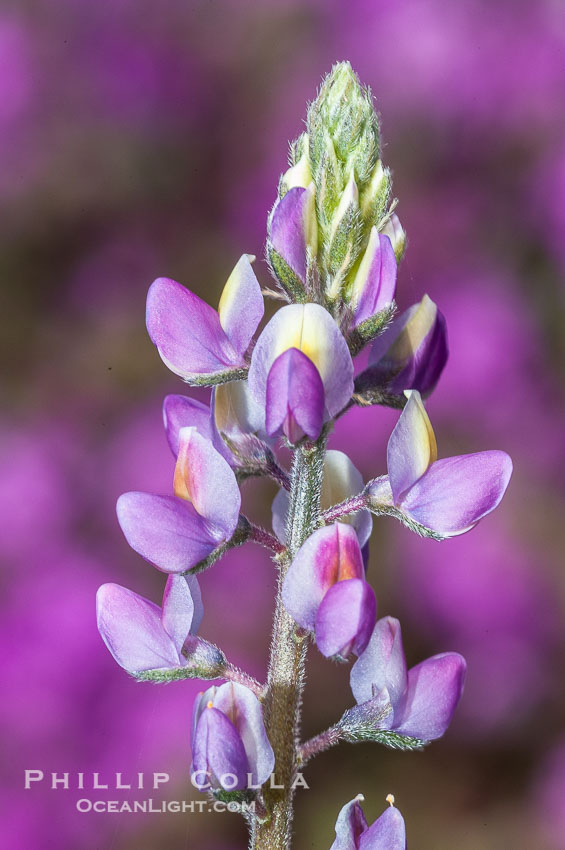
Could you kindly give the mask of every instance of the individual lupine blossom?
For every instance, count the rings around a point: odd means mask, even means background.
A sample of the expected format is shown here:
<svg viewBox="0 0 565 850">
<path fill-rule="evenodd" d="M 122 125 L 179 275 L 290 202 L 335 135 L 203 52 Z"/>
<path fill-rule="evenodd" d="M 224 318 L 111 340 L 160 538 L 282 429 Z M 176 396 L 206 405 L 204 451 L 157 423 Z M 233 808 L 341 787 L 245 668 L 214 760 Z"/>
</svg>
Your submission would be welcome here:
<svg viewBox="0 0 565 850">
<path fill-rule="evenodd" d="M 270 776 L 274 767 L 274 754 L 265 730 L 261 704 L 251 690 L 239 683 L 227 682 L 219 687 L 213 686 L 197 696 L 193 707 L 191 740 L 192 756 L 191 777 L 195 786 L 203 790 L 210 788 L 216 790 L 237 791 L 262 785 Z"/>
<path fill-rule="evenodd" d="M 102 585 L 97 592 L 96 603 L 98 629 L 109 650 L 119 665 L 132 674 L 155 669 L 172 669 L 186 665 L 188 653 L 194 649 L 195 642 L 192 638 L 198 631 L 203 615 L 203 609 L 197 577 L 170 575 L 167 580 L 163 596 L 162 607 L 126 588 L 112 583 Z"/>
<path fill-rule="evenodd" d="M 388 714 L 383 713 L 379 728 L 424 741 L 430 741 L 441 737 L 448 728 L 463 691 L 466 671 L 466 661 L 459 653 L 449 652 L 436 655 L 407 670 L 399 621 L 392 617 L 384 617 L 377 622 L 367 647 L 352 667 L 350 678 L 352 691 L 358 705 L 368 707 L 375 703 L 383 707 L 390 707 Z"/>
<path fill-rule="evenodd" d="M 244 254 L 237 263 L 223 290 L 217 311 L 179 283 L 166 278 L 158 278 L 150 288 L 147 299 L 146 319 L 148 332 L 162 359 L 169 369 L 191 384 L 212 383 L 246 368 L 248 364 L 246 354 L 256 329 L 263 316 L 264 304 L 259 284 L 251 267 L 253 256 Z"/>
<path fill-rule="evenodd" d="M 406 392 L 408 401 L 390 437 L 387 450 L 388 485 L 378 480 L 368 487 L 369 503 L 389 502 L 407 518 L 442 537 L 451 537 L 468 531 L 498 506 L 507 488 L 512 472 L 512 461 L 505 452 L 493 450 L 446 458 L 438 460 L 435 434 L 419 393 L 413 390 Z"/>
<path fill-rule="evenodd" d="M 337 450 L 329 450 L 325 453 L 320 504 L 322 511 L 327 509 L 361 492 L 364 486 L 362 475 L 345 453 Z M 368 542 L 371 534 L 373 523 L 371 513 L 367 510 L 361 510 L 341 518 L 342 522 L 351 524 L 356 531 L 365 562 L 368 556 Z M 272 503 L 272 526 L 280 542 L 286 542 L 286 522 L 289 504 L 289 493 L 284 489 L 280 489 Z"/>
<path fill-rule="evenodd" d="M 261 334 L 253 351 L 248 381 L 251 392 L 257 402 L 266 409 L 266 432 L 271 437 L 283 434 L 293 445 L 305 436 L 313 441 L 319 437 L 324 423 L 330 420 L 346 406 L 353 391 L 353 362 L 345 339 L 332 316 L 321 305 L 310 303 L 289 305 L 281 308 L 270 321 Z"/>
<path fill-rule="evenodd" d="M 335 827 L 336 839 L 329 850 L 406 850 L 406 835 L 404 819 L 399 811 L 394 805 L 394 799 L 391 794 L 386 798 L 390 805 L 370 827 L 368 824 L 361 805 L 364 799 L 363 795 L 358 795 L 341 809 Z"/>
<path fill-rule="evenodd" d="M 385 388 L 393 395 L 401 396 L 404 390 L 411 389 L 418 390 L 424 398 L 430 394 L 437 384 L 448 359 L 447 328 L 444 316 L 431 299 L 426 294 L 419 303 L 412 306 L 393 322 L 374 342 L 369 353 L 369 367 L 357 377 L 356 386 L 361 391 L 372 386 Z"/>
<path fill-rule="evenodd" d="M 228 463 L 205 437 L 195 427 L 184 427 L 178 431 L 179 448 L 174 474 L 174 496 L 156 495 L 139 492 L 126 493 L 119 498 L 117 505 L 118 520 L 128 542 L 132 548 L 160 570 L 170 573 L 181 573 L 193 567 L 209 555 L 218 547 L 232 538 L 238 523 L 241 498 L 235 475 Z"/>
<path fill-rule="evenodd" d="M 367 645 L 376 620 L 376 600 L 373 590 L 365 579 L 365 568 L 357 534 L 352 526 L 338 522 L 314 532 L 301 547 L 292 562 L 284 579 L 282 595 L 286 609 L 300 626 L 315 634 L 316 643 L 321 653 L 327 657 L 346 658 L 352 652 L 360 656 Z"/>
</svg>

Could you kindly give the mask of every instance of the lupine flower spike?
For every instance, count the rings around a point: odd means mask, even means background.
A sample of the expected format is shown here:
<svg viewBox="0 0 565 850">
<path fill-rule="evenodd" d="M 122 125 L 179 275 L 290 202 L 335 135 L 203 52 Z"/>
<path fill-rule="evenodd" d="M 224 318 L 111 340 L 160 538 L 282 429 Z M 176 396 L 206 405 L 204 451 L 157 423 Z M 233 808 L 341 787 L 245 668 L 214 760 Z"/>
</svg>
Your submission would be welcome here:
<svg viewBox="0 0 565 850">
<path fill-rule="evenodd" d="M 446 321 L 428 295 L 395 319 L 395 299 L 407 237 L 395 210 L 390 171 L 382 161 L 379 121 L 370 92 L 362 86 L 348 62 L 334 66 L 309 107 L 305 131 L 291 144 L 289 168 L 282 174 L 267 225 L 266 255 L 276 290 L 262 289 L 252 269 L 253 255 L 243 254 L 226 283 L 216 310 L 180 284 L 162 277 L 149 288 L 146 317 L 148 332 L 166 366 L 190 385 L 212 388 L 206 402 L 178 394 L 167 395 L 162 408 L 166 436 L 175 459 L 172 491 L 164 496 L 130 491 L 117 500 L 118 521 L 130 546 L 157 569 L 168 574 L 162 607 L 117 584 L 103 584 L 97 595 L 98 631 L 117 663 L 140 681 L 163 682 L 193 677 L 228 680 L 201 693 L 195 701 L 190 734 L 192 784 L 246 814 L 253 849 L 290 850 L 295 783 L 312 757 L 341 742 L 373 741 L 392 748 L 418 750 L 447 731 L 463 691 L 467 662 L 456 652 L 438 653 L 408 670 L 398 620 L 388 616 L 377 621 L 376 595 L 366 576 L 373 516 L 392 515 L 419 535 L 443 539 L 468 531 L 499 504 L 513 471 L 510 459 L 502 450 L 438 459 L 435 435 L 422 401 L 434 390 L 448 358 Z M 203 610 L 195 573 L 212 566 L 227 550 L 251 541 L 270 549 L 278 576 L 268 673 L 263 684 L 228 662 L 222 650 L 197 635 Z M 300 717 L 309 639 L 326 658 L 345 663 L 354 655 L 349 681 L 356 703 L 327 729 L 301 743 Z M 387 474 L 366 484 L 346 452 L 327 447 L 335 425 L 353 406 L 386 405 L 402 410 L 386 447 Z M 332 850 L 406 850 L 404 818 L 392 803 L 369 827 L 357 796 L 340 811 Z M 240 482 L 268 476 L 280 487 L 272 505 L 272 533 L 241 514 Z M 286 302 L 260 330 L 264 313 L 263 292 Z M 354 359 L 367 347 L 367 368 L 355 370 Z M 245 587 L 240 588 L 240 603 L 246 605 Z"/>
</svg>

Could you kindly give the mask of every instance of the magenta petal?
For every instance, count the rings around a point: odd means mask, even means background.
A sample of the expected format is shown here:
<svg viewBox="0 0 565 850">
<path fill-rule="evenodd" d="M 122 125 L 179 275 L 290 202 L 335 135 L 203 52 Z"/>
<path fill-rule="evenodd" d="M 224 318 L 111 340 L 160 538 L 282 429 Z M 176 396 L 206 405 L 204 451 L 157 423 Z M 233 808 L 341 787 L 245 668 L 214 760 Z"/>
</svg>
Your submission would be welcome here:
<svg viewBox="0 0 565 850">
<path fill-rule="evenodd" d="M 172 394 L 166 396 L 163 403 L 163 420 L 168 442 L 173 454 L 177 457 L 179 448 L 179 430 L 184 427 L 195 427 L 208 440 L 213 440 L 213 432 L 210 407 L 194 399 L 183 395 Z"/>
<path fill-rule="evenodd" d="M 247 785 L 248 761 L 242 740 L 230 719 L 220 710 L 206 706 L 200 714 L 193 737 L 192 773 L 199 773 L 195 778 L 195 784 L 204 785 L 208 782 L 215 788 L 223 788 L 228 791 L 244 789 Z"/>
<path fill-rule="evenodd" d="M 162 625 L 180 654 L 188 634 L 196 634 L 202 620 L 203 610 L 201 595 L 198 582 L 195 576 L 188 576 L 172 575 L 168 577 L 163 597 L 162 612 Z"/>
<path fill-rule="evenodd" d="M 345 658 L 353 651 L 358 655 L 362 653 L 369 641 L 376 619 L 376 599 L 371 587 L 365 580 L 356 578 L 337 582 L 326 593 L 317 611 L 315 627 L 316 642 L 319 650 L 326 657 L 339 656 Z"/>
<path fill-rule="evenodd" d="M 340 579 L 364 578 L 364 568 L 357 536 L 352 526 L 341 523 L 335 523 L 316 530 L 300 548 L 292 562 L 284 579 L 282 592 L 284 605 L 296 622 L 304 628 L 313 631 L 316 624 L 316 614 L 323 599 L 330 587 Z"/>
<path fill-rule="evenodd" d="M 360 801 L 364 799 L 362 795 L 358 795 L 355 799 L 346 804 L 341 810 L 338 816 L 335 827 L 336 837 L 330 849 L 331 850 L 358 850 L 360 837 L 367 828 L 367 822 L 360 804 Z"/>
<path fill-rule="evenodd" d="M 384 687 L 388 691 L 393 709 L 401 702 L 407 686 L 407 670 L 402 641 L 400 623 L 396 618 L 384 617 L 377 622 L 367 647 L 352 668 L 350 676 L 350 682 L 353 694 L 358 704 L 366 702 L 372 698 L 375 691 L 380 692 Z"/>
<path fill-rule="evenodd" d="M 410 516 L 423 525 L 445 536 L 456 535 L 468 530 L 482 518 L 496 508 L 506 491 L 512 472 L 512 461 L 506 453 L 501 451 L 486 451 L 473 454 L 452 457 L 436 461 L 428 470 L 408 491 L 403 497 L 400 506 Z"/>
<path fill-rule="evenodd" d="M 316 440 L 322 429 L 324 413 L 324 387 L 318 371 L 310 359 L 298 349 L 290 348 L 281 354 L 272 365 L 267 379 L 266 402 L 266 430 L 270 437 L 283 433 L 291 443 L 297 443 L 305 434 L 312 440 Z"/>
<path fill-rule="evenodd" d="M 97 623 L 99 631 L 106 645 L 118 664 L 131 673 L 155 669 L 178 667 L 182 662 L 173 642 L 164 629 L 161 620 L 161 609 L 152 602 L 126 588 L 116 584 L 104 584 L 99 589 L 96 597 Z"/>
<path fill-rule="evenodd" d="M 273 212 L 270 224 L 269 237 L 273 248 L 282 257 L 286 263 L 302 281 L 306 283 L 306 238 L 305 223 L 307 208 L 310 201 L 309 190 L 301 187 L 294 187 L 289 190 L 277 204 Z"/>
<path fill-rule="evenodd" d="M 190 503 L 174 497 L 160 496 L 137 492 L 131 492 L 123 495 L 118 499 L 117 508 L 118 521 L 130 546 L 152 564 L 164 572 L 177 573 L 187 571 L 212 552 L 221 541 L 214 536 L 205 520 L 198 514 Z"/>
<path fill-rule="evenodd" d="M 358 846 L 359 850 L 406 850 L 406 837 L 404 820 L 401 814 L 397 808 L 393 806 L 389 806 L 377 820 L 362 834 Z"/>
<path fill-rule="evenodd" d="M 146 321 L 149 334 L 165 364 L 176 374 L 188 380 L 195 376 L 212 374 L 243 365 L 242 357 L 237 354 L 221 326 L 217 312 L 197 296 L 178 283 L 166 278 L 159 278 L 150 286 L 147 299 Z"/>
<path fill-rule="evenodd" d="M 394 730 L 401 734 L 426 740 L 433 740 L 442 736 L 449 725 L 463 691 L 466 671 L 466 660 L 457 653 L 443 653 L 430 658 L 411 669 L 408 674 L 408 688 L 401 720 L 398 726 L 396 715 Z"/>
<path fill-rule="evenodd" d="M 244 746 L 247 757 L 253 784 L 263 784 L 271 774 L 274 768 L 274 754 L 266 733 L 264 724 L 261 704 L 253 692 L 241 684 L 228 682 L 218 688 L 214 697 L 214 706 L 224 712 L 231 718 Z"/>
</svg>

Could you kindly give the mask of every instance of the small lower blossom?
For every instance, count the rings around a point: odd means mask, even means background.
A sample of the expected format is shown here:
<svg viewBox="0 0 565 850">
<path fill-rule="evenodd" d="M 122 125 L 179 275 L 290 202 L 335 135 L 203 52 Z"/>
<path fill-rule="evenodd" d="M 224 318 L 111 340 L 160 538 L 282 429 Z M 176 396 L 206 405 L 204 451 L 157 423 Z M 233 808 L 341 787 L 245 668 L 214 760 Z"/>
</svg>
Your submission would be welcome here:
<svg viewBox="0 0 565 850">
<path fill-rule="evenodd" d="M 193 709 L 191 741 L 192 753 L 191 775 L 193 783 L 202 790 L 210 788 L 214 790 L 236 791 L 263 784 L 274 770 L 274 754 L 265 730 L 261 705 L 250 689 L 238 683 L 228 682 L 218 687 L 214 686 L 197 696 Z"/>
<path fill-rule="evenodd" d="M 330 850 L 406 850 L 405 822 L 398 809 L 393 804 L 394 799 L 391 794 L 387 799 L 391 804 L 373 824 L 369 827 L 360 803 L 364 800 L 363 795 L 359 795 L 341 809 L 335 826 L 336 838 Z"/>
<path fill-rule="evenodd" d="M 389 705 L 391 710 L 383 719 L 381 729 L 393 731 L 401 735 L 426 741 L 437 739 L 444 734 L 450 723 L 463 691 L 466 671 L 466 660 L 457 653 L 451 652 L 435 655 L 407 671 L 399 620 L 386 616 L 377 622 L 367 646 L 352 668 L 350 678 L 352 691 L 358 705 L 362 706 L 376 700 L 382 705 Z"/>
</svg>

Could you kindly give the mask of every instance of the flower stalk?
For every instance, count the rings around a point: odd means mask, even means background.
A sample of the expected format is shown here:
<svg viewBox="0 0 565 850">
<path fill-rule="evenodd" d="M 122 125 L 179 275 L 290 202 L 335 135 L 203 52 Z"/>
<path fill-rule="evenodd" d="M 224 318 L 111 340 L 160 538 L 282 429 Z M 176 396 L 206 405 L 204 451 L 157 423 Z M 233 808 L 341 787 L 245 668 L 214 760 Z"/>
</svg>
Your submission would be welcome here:
<svg viewBox="0 0 565 850">
<path fill-rule="evenodd" d="M 326 439 L 323 434 L 315 444 L 297 448 L 294 455 L 287 527 L 288 554 L 280 563 L 279 576 L 264 707 L 266 729 L 275 754 L 275 782 L 264 793 L 267 814 L 262 823 L 255 819 L 251 825 L 250 849 L 255 850 L 286 850 L 290 847 L 293 816 L 293 780 L 298 767 L 299 739 L 302 698 L 305 682 L 305 663 L 307 648 L 307 637 L 297 635 L 296 623 L 285 609 L 282 598 L 282 584 L 291 561 L 302 544 L 317 526 L 320 514 L 320 501 Z"/>
</svg>

